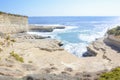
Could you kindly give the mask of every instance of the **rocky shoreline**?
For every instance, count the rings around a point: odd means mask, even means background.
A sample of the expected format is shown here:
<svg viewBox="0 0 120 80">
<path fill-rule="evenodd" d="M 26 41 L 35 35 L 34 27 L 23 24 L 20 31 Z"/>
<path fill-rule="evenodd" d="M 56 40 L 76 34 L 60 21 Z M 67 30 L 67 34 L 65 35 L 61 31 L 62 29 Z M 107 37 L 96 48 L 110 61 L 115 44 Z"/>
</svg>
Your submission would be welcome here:
<svg viewBox="0 0 120 80">
<path fill-rule="evenodd" d="M 111 70 L 111 69 L 119 66 L 120 56 L 119 52 L 109 46 L 107 42 L 108 40 L 108 38 L 102 38 L 98 39 L 90 44 L 87 48 L 88 49 L 89 57 L 84 57 L 78 58 L 75 56 L 69 53 L 62 48 L 60 47 L 62 42 L 48 38 L 42 38 L 42 39 L 37 37 L 37 38 L 33 35 L 28 35 L 24 33 L 25 34 L 20 34 L 20 36 L 17 35 L 19 34 L 14 34 L 10 35 L 9 39 L 15 39 L 15 42 L 8 46 L 6 46 L 2 47 L 6 50 L 1 51 L 0 57 L 1 55 L 0 66 L 0 80 L 2 80 L 4 77 L 4 80 L 17 80 L 22 79 L 29 80 L 30 77 L 31 79 L 32 80 L 42 80 L 40 79 L 47 80 L 54 80 L 52 79 L 59 80 L 59 79 L 66 80 L 76 80 L 80 79 L 82 80 L 86 79 L 91 80 L 97 80 L 98 78 L 103 72 Z M 24 62 L 22 63 L 18 61 L 17 61 L 10 55 L 11 51 L 15 51 L 14 52 L 24 58 Z M 6 39 L 6 37 L 1 37 L 1 42 L 5 40 L 3 39 Z M 89 66 L 88 64 L 89 62 Z"/>
<path fill-rule="evenodd" d="M 74 55 L 69 53 L 62 48 L 60 47 L 63 45 L 60 41 L 53 39 L 52 40 L 49 36 L 47 37 L 34 35 L 30 34 L 26 34 L 28 30 L 29 31 L 36 31 L 36 30 L 40 32 L 51 32 L 55 29 L 63 29 L 66 27 L 62 26 L 42 26 L 42 27 L 34 25 L 30 26 L 28 26 L 28 21 L 27 17 L 22 16 L 10 15 L 2 13 L 0 16 L 2 16 L 1 20 L 2 20 L 1 24 L 5 25 L 1 26 L 0 39 L 0 80 L 98 80 L 98 79 L 103 72 L 109 71 L 114 68 L 120 66 L 119 62 L 120 60 L 120 51 L 119 47 L 120 43 L 119 40 L 120 38 L 112 35 L 109 35 L 106 37 L 101 38 L 96 40 L 87 46 L 87 50 L 89 50 L 82 56 L 87 56 L 79 58 Z M 12 25 L 11 22 L 13 18 L 16 20 Z M 4 26 L 8 25 L 8 21 L 11 26 L 7 26 L 7 27 Z M 5 30 L 1 29 L 4 27 L 6 29 Z M 20 28 L 21 24 L 23 24 L 22 27 L 21 26 Z M 8 28 L 9 27 L 9 30 L 8 32 Z M 16 26 L 13 25 L 17 24 L 16 25 Z M 5 17 L 8 16 L 7 18 Z"/>
<path fill-rule="evenodd" d="M 60 26 L 62 25 L 56 26 L 58 25 L 54 26 L 46 25 L 47 26 L 43 25 L 29 25 L 29 31 L 36 32 L 51 32 L 55 29 L 65 29 L 65 26 Z"/>
</svg>

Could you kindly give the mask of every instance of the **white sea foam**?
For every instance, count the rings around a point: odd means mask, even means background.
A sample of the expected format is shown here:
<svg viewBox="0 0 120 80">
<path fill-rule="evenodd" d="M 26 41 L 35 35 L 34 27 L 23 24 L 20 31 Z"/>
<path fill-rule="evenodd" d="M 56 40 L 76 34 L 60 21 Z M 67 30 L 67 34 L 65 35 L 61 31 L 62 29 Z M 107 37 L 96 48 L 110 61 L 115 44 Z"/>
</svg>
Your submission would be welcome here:
<svg viewBox="0 0 120 80">
<path fill-rule="evenodd" d="M 110 25 L 112 24 L 98 24 L 100 25 L 95 24 L 91 26 L 94 26 L 94 29 L 91 31 L 90 29 L 82 30 L 78 28 L 80 27 L 76 26 L 65 26 L 65 29 L 56 29 L 52 31 L 54 32 L 27 32 L 30 34 L 36 34 L 42 36 L 47 36 L 45 37 L 49 36 L 54 39 L 56 39 L 61 40 L 64 44 L 64 49 L 71 53 L 77 55 L 75 56 L 81 57 L 84 52 L 86 51 L 86 47 L 88 44 L 89 43 L 93 41 L 97 38 L 103 37 L 107 30 L 114 27 L 115 26 L 119 24 L 114 25 L 116 24 Z M 61 34 L 68 33 L 72 33 L 75 32 L 79 33 L 77 37 L 81 40 L 80 41 L 82 40 L 83 42 L 76 43 L 72 43 L 65 40 L 60 36 L 57 35 L 59 34 L 63 33 Z M 61 26 L 58 24 L 53 25 L 48 25 L 48 24 L 46 26 Z M 98 23 L 96 22 L 91 22 L 94 23 Z M 44 26 L 46 25 L 42 25 Z"/>
<path fill-rule="evenodd" d="M 87 44 L 83 43 L 69 43 L 65 45 L 64 46 L 65 50 L 66 50 L 71 53 L 79 57 L 83 56 L 82 55 L 86 50 L 86 48 Z"/>
<path fill-rule="evenodd" d="M 53 32 L 26 32 L 29 34 L 34 34 L 46 37 L 49 36 L 52 38 L 53 38 L 57 39 L 55 38 L 60 39 L 60 37 L 56 35 L 58 35 L 58 33 L 66 33 L 70 31 L 73 32 L 71 30 L 79 27 L 73 26 L 65 26 L 65 29 L 54 29 Z"/>
<path fill-rule="evenodd" d="M 63 32 L 61 33 L 65 32 L 66 34 L 67 31 L 71 31 L 73 29 L 79 28 L 76 26 L 65 26 L 65 29 L 54 29 L 53 33 L 59 33 Z"/>
<path fill-rule="evenodd" d="M 55 38 L 56 34 L 52 34 L 49 32 L 43 32 L 45 33 L 41 32 L 26 32 L 29 34 L 33 34 L 46 37 L 50 36 L 51 38 Z"/>
<path fill-rule="evenodd" d="M 105 34 L 108 28 L 106 27 L 101 27 L 103 28 L 96 26 L 96 29 L 93 30 L 94 32 L 91 31 L 91 33 L 81 34 L 78 35 L 79 39 L 83 41 L 85 41 L 89 43 L 93 41 L 97 38 L 103 37 Z M 100 29 L 102 31 L 95 32 L 95 30 L 99 30 Z"/>
<path fill-rule="evenodd" d="M 99 37 L 98 36 L 97 34 L 80 34 L 79 37 L 79 39 L 83 41 L 90 42 L 96 40 L 94 39 Z"/>
<path fill-rule="evenodd" d="M 59 24 L 28 24 L 31 25 L 42 26 L 63 26 L 65 25 Z"/>
</svg>

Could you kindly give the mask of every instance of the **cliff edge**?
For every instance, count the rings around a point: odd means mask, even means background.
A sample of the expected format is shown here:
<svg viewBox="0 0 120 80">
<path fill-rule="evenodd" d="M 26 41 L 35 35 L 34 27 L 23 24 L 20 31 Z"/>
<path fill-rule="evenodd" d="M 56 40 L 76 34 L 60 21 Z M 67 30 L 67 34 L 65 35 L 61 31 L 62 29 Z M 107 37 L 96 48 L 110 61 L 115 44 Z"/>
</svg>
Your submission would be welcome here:
<svg viewBox="0 0 120 80">
<path fill-rule="evenodd" d="M 0 35 L 0 80 L 96 80 L 98 79 L 100 74 L 104 71 L 108 71 L 115 67 L 120 66 L 119 62 L 120 60 L 120 49 L 119 47 L 120 43 L 119 30 L 120 28 L 118 27 L 113 30 L 108 31 L 106 36 L 102 38 L 98 39 L 90 44 L 87 48 L 88 50 L 86 54 L 87 57 L 83 57 L 79 58 L 69 53 L 62 48 L 61 47 L 61 42 L 53 39 L 41 37 L 40 36 L 25 34 L 27 33 L 19 34 L 17 33 L 23 31 L 28 27 L 27 18 L 28 17 L 23 16 L 15 15 L 4 13 L 0 13 L 0 29 L 2 33 Z M 50 27 L 52 28 L 47 29 L 47 31 L 52 31 L 54 27 Z M 5 33 L 13 33 L 11 34 L 3 34 Z M 55 27 L 58 28 L 65 28 L 63 27 Z M 5 30 L 1 29 L 5 27 Z M 39 31 L 42 31 L 39 27 Z M 35 28 L 31 29 L 34 30 L 34 29 Z M 46 32 L 46 27 L 45 30 Z"/>
<path fill-rule="evenodd" d="M 98 58 L 102 58 L 104 60 L 108 61 L 108 64 L 110 65 L 106 65 L 112 68 L 114 68 L 120 66 L 119 62 L 120 60 L 120 36 L 119 38 L 120 34 L 119 32 L 120 30 L 120 26 L 116 26 L 118 27 L 108 30 L 107 35 L 106 33 L 105 37 L 98 39 L 90 44 L 87 48 L 88 51 L 87 51 L 86 55 L 89 56 Z"/>
<path fill-rule="evenodd" d="M 28 30 L 28 18 L 29 17 L 20 15 L 7 13 L 3 12 L 0 12 L 0 32 L 5 33 L 11 33 L 9 34 L 13 33 L 24 32 Z"/>
</svg>

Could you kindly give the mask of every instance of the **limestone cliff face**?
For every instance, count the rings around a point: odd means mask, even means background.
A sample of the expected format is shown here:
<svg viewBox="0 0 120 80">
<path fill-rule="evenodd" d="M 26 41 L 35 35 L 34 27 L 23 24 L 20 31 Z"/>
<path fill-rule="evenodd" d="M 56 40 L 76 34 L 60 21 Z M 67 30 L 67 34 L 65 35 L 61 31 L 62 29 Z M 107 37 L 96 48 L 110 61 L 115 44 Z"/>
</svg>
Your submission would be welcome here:
<svg viewBox="0 0 120 80">
<path fill-rule="evenodd" d="M 120 43 L 117 41 L 113 40 L 113 38 L 101 38 L 99 39 L 98 39 L 90 44 L 87 48 L 88 50 L 87 54 L 89 54 L 86 56 L 89 56 L 97 58 L 99 61 L 100 57 L 103 61 L 104 60 L 108 62 L 104 64 L 107 66 L 107 69 L 110 69 L 120 66 L 119 62 L 120 64 L 119 60 L 120 62 L 120 47 L 119 49 L 120 45 L 119 47 Z"/>
<path fill-rule="evenodd" d="M 118 48 L 120 48 L 120 38 L 117 36 L 112 35 L 108 35 L 108 37 L 103 41 L 109 45 L 114 46 Z"/>
<path fill-rule="evenodd" d="M 4 12 L 0 13 L 0 32 L 5 33 L 14 33 L 27 31 L 28 27 L 28 17 L 26 16 L 17 15 L 13 14 L 3 13 Z"/>
<path fill-rule="evenodd" d="M 96 56 L 100 54 L 104 54 L 107 50 L 110 51 L 114 50 L 116 55 L 116 53 L 120 53 L 120 38 L 116 36 L 112 35 L 107 35 L 109 36 L 105 37 L 99 39 L 95 41 L 88 45 L 90 46 L 87 46 L 87 50 L 86 54 L 83 55 L 88 56 Z M 110 48 L 107 48 L 108 47 Z"/>
</svg>

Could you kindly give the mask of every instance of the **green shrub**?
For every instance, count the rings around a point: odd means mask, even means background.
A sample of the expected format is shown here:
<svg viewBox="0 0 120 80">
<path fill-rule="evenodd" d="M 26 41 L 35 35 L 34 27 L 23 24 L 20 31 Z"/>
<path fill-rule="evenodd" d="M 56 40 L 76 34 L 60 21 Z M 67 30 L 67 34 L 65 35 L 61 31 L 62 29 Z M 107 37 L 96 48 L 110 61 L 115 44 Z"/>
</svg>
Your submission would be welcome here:
<svg viewBox="0 0 120 80">
<path fill-rule="evenodd" d="M 32 61 L 28 61 L 28 63 L 32 63 Z"/>
<path fill-rule="evenodd" d="M 110 30 L 109 29 L 107 33 L 110 34 L 114 34 L 116 30 L 115 28 L 114 28 Z"/>
<path fill-rule="evenodd" d="M 12 46 L 15 41 L 16 43 L 16 40 L 11 38 L 10 35 L 6 35 L 5 40 L 5 41 L 7 45 L 6 45 L 8 48 L 11 44 Z"/>
<path fill-rule="evenodd" d="M 27 18 L 29 16 L 26 16 L 15 14 L 8 13 L 0 11 L 0 15 L 3 14 L 5 14 L 11 16 L 22 17 L 20 16 L 25 17 Z"/>
<path fill-rule="evenodd" d="M 3 46 L 5 44 L 2 42 L 0 42 L 0 45 Z"/>
<path fill-rule="evenodd" d="M 4 49 L 0 48 L 0 52 L 4 51 L 2 50 Z"/>
<path fill-rule="evenodd" d="M 5 36 L 7 37 L 5 38 L 7 41 L 10 40 L 10 35 L 7 35 L 9 36 Z"/>
<path fill-rule="evenodd" d="M 120 30 L 120 26 L 116 26 L 118 27 L 115 29 Z"/>
<path fill-rule="evenodd" d="M 11 42 L 16 42 L 16 40 L 15 39 L 11 39 Z"/>
<path fill-rule="evenodd" d="M 118 30 L 115 34 L 116 36 L 119 35 L 120 35 L 120 30 Z"/>
<path fill-rule="evenodd" d="M 99 80 L 120 80 L 120 67 L 116 68 L 109 72 L 104 73 L 100 76 Z"/>
<path fill-rule="evenodd" d="M 24 62 L 24 61 L 23 57 L 21 57 L 13 51 L 9 54 L 17 60 L 17 61 Z"/>
<path fill-rule="evenodd" d="M 120 26 L 116 26 L 118 27 L 111 29 L 106 32 L 109 34 L 111 34 L 116 36 L 120 35 Z"/>
<path fill-rule="evenodd" d="M 0 11 L 0 15 L 4 13 Z"/>
</svg>

